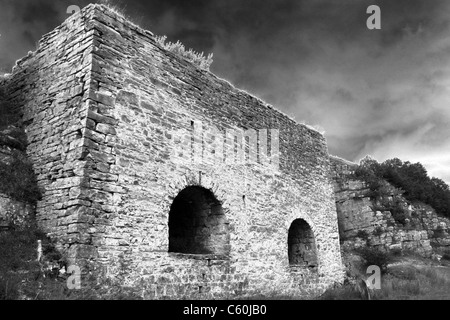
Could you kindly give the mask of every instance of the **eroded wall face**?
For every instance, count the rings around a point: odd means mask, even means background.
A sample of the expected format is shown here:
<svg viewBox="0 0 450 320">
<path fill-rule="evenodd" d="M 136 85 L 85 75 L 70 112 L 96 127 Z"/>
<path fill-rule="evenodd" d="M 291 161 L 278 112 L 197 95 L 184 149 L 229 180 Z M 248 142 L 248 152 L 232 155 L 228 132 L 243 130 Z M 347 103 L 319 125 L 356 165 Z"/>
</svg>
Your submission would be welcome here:
<svg viewBox="0 0 450 320">
<path fill-rule="evenodd" d="M 40 227 L 51 235 L 70 256 L 75 257 L 76 247 L 87 242 L 86 236 L 80 233 L 78 229 L 79 216 L 78 211 L 80 206 L 91 205 L 88 201 L 81 199 L 80 195 L 85 184 L 83 170 L 86 162 L 84 158 L 85 153 L 83 135 L 86 120 L 89 79 L 93 33 L 78 14 L 69 19 L 59 27 L 43 37 L 37 50 L 18 62 L 11 75 L 6 76 L 2 85 L 8 98 L 8 103 L 15 107 L 15 111 L 20 117 L 27 134 L 28 146 L 26 151 L 33 164 L 39 186 L 42 191 L 42 198 L 37 207 L 37 220 Z M 89 12 L 84 17 L 88 18 Z"/>
<path fill-rule="evenodd" d="M 328 155 L 325 141 L 319 133 L 296 123 L 255 98 L 157 46 L 151 33 L 137 29 L 121 18 L 100 8 L 96 13 L 92 76 L 95 87 L 89 103 L 87 130 L 91 156 L 88 165 L 91 207 L 85 214 L 93 219 L 85 228 L 95 230 L 92 243 L 97 250 L 105 275 L 116 279 L 123 277 L 123 285 L 140 286 L 145 298 L 196 296 L 215 297 L 255 292 L 287 294 L 291 292 L 308 294 L 320 292 L 329 283 L 342 280 L 342 273 L 335 208 L 331 184 L 328 179 Z M 229 254 L 192 254 L 169 252 L 169 213 L 174 200 L 188 186 L 197 186 L 210 190 L 221 204 L 229 234 Z M 276 134 L 271 135 L 270 129 L 279 129 L 280 172 L 257 164 L 240 164 L 235 162 L 217 161 L 197 133 L 200 124 L 203 132 L 212 127 L 223 133 L 233 129 L 267 129 L 269 137 L 276 138 Z M 313 273 L 306 269 L 290 270 L 288 258 L 288 230 L 292 222 L 299 218 L 305 219 L 314 231 L 319 272 Z M 193 148 L 179 148 L 185 144 Z"/>
<path fill-rule="evenodd" d="M 450 237 L 447 231 L 450 221 L 444 217 L 440 217 L 432 210 L 424 204 L 417 203 L 413 205 L 407 202 L 403 196 L 398 194 L 393 186 L 387 185 L 385 199 L 389 197 L 391 201 L 401 203 L 404 209 L 405 219 L 396 219 L 392 211 L 378 199 L 371 198 L 371 190 L 365 181 L 356 179 L 353 173 L 358 165 L 352 164 L 347 164 L 341 160 L 332 157 L 332 170 L 334 181 L 336 206 L 339 228 L 341 236 L 341 246 L 345 252 L 357 248 L 369 246 L 383 250 L 399 252 L 403 250 L 413 251 L 421 255 L 428 257 L 434 254 L 442 254 L 450 245 Z"/>
</svg>

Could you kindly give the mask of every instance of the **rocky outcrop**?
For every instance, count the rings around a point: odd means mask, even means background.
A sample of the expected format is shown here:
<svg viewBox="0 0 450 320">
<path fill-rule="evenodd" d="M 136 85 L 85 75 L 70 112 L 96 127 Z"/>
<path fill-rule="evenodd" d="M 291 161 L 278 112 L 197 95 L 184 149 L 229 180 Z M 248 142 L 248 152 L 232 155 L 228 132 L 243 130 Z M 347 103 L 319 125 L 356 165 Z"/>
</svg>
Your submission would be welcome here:
<svg viewBox="0 0 450 320">
<path fill-rule="evenodd" d="M 341 244 L 344 250 L 352 249 L 364 246 L 370 246 L 388 250 L 404 251 L 406 250 L 415 252 L 425 256 L 439 255 L 450 250 L 449 220 L 436 214 L 432 208 L 422 203 L 410 203 L 393 187 L 386 183 L 386 194 L 381 198 L 372 198 L 370 189 L 364 182 L 357 179 L 353 174 L 356 164 L 332 157 L 333 178 Z M 394 210 L 390 204 L 396 204 L 396 209 Z"/>
</svg>

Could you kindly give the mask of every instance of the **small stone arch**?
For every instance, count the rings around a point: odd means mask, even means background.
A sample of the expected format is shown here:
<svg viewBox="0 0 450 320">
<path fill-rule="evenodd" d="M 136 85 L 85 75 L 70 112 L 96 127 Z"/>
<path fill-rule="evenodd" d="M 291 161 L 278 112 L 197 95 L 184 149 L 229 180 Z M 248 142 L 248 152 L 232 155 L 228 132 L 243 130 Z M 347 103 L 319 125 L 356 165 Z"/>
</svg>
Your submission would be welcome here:
<svg viewBox="0 0 450 320">
<path fill-rule="evenodd" d="M 303 219 L 299 218 L 294 220 L 291 224 L 288 231 L 288 258 L 290 266 L 303 267 L 317 270 L 318 264 L 317 251 L 315 241 L 314 232 L 308 223 Z"/>
</svg>

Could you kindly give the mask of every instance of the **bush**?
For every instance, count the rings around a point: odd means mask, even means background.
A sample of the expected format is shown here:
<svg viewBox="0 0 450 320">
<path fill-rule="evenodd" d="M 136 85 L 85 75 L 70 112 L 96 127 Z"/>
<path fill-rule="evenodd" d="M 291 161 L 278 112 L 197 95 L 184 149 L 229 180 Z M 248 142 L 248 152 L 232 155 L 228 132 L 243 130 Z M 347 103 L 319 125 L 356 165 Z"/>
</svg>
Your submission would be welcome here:
<svg viewBox="0 0 450 320">
<path fill-rule="evenodd" d="M 360 238 L 364 240 L 368 240 L 369 236 L 369 233 L 367 231 L 363 230 L 359 230 L 356 235 L 356 237 Z"/>
<path fill-rule="evenodd" d="M 387 269 L 387 265 L 392 261 L 391 256 L 386 252 L 379 249 L 377 249 L 369 247 L 363 247 L 365 248 L 358 249 L 357 252 L 365 261 L 365 268 L 370 267 L 368 266 L 374 265 L 378 266 L 382 272 L 383 273 L 385 273 Z"/>
<path fill-rule="evenodd" d="M 12 153 L 12 160 L 8 163 L 0 162 L 0 192 L 10 196 L 19 201 L 33 203 L 41 198 L 41 194 L 38 188 L 31 162 L 26 157 L 22 152 L 14 150 Z"/>
<path fill-rule="evenodd" d="M 0 132 L 0 146 L 4 146 L 23 151 L 25 151 L 26 146 L 27 144 L 27 140 L 26 133 L 21 129 L 17 127 L 13 126 L 9 126 L 1 131 Z"/>
<path fill-rule="evenodd" d="M 371 208 L 375 211 L 390 211 L 395 221 L 404 225 L 408 216 L 403 203 L 399 198 L 394 198 L 394 200 L 386 200 L 385 198 L 381 198 L 381 201 L 377 204 Z"/>
<path fill-rule="evenodd" d="M 355 178 L 362 180 L 367 184 L 370 190 L 369 196 L 374 199 L 376 198 L 384 195 L 381 188 L 383 185 L 383 181 L 372 172 L 369 168 L 361 166 L 360 166 L 355 170 L 354 174 Z"/>
<path fill-rule="evenodd" d="M 383 233 L 383 228 L 381 226 L 377 226 L 374 231 L 373 234 L 376 236 L 381 236 Z"/>
<path fill-rule="evenodd" d="M 368 156 L 360 161 L 360 164 L 353 174 L 358 178 L 364 181 L 368 184 L 371 191 L 371 197 L 383 196 L 383 180 L 387 181 L 395 187 L 401 189 L 406 199 L 410 201 L 419 201 L 429 205 L 439 214 L 445 216 L 450 217 L 450 188 L 443 180 L 436 178 L 430 178 L 422 164 L 416 163 L 404 162 L 396 158 L 387 160 L 381 164 Z M 401 214 L 398 220 L 402 220 Z"/>
<path fill-rule="evenodd" d="M 388 209 L 391 213 L 395 221 L 404 225 L 406 222 L 406 220 L 408 217 L 403 206 L 401 202 L 397 200 L 395 200 L 389 208 L 388 206 Z"/>
<path fill-rule="evenodd" d="M 0 300 L 30 299 L 35 300 L 95 300 L 99 299 L 116 300 L 120 299 L 133 300 L 141 299 L 139 288 L 124 287 L 122 279 L 104 279 L 100 281 L 93 275 L 87 275 L 82 277 L 82 288 L 78 290 L 70 290 L 67 286 L 67 280 L 68 274 L 62 275 L 58 273 L 62 266 L 67 265 L 67 261 L 61 253 L 55 248 L 55 244 L 43 233 L 34 224 L 27 228 L 20 231 L 16 230 L 0 233 Z M 42 259 L 37 262 L 37 244 L 39 239 L 42 244 Z"/>
<path fill-rule="evenodd" d="M 1 130 L 9 126 L 9 125 L 13 125 L 17 123 L 20 119 L 20 114 L 18 108 L 17 110 L 17 106 L 6 99 L 6 95 L 3 89 L 4 88 L 0 88 L 0 130 Z"/>
<path fill-rule="evenodd" d="M 21 230 L 14 230 L 0 234 L 0 300 L 14 300 L 19 298 L 20 292 L 27 293 L 27 290 L 21 290 L 23 284 L 30 285 L 27 288 L 29 292 L 32 288 L 38 290 L 33 285 L 37 285 L 36 281 L 42 274 L 42 266 L 37 260 L 37 244 L 38 240 L 42 241 L 43 256 L 45 261 L 55 261 L 56 263 L 62 259 L 62 255 L 56 250 L 53 242 L 49 240 L 46 236 L 33 225 Z"/>
<path fill-rule="evenodd" d="M 441 259 L 443 260 L 450 261 L 450 253 L 445 253 L 443 254 Z"/>
<path fill-rule="evenodd" d="M 433 233 L 432 238 L 436 239 L 437 238 L 446 238 L 447 236 L 447 235 L 444 229 L 441 228 L 439 227 L 433 231 Z"/>
</svg>

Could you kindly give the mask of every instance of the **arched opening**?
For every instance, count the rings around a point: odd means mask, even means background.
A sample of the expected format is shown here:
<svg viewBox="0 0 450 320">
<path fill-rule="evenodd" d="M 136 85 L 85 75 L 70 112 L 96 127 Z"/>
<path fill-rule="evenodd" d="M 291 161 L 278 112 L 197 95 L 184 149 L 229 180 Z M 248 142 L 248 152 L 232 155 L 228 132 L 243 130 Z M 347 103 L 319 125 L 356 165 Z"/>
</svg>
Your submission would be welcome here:
<svg viewBox="0 0 450 320">
<path fill-rule="evenodd" d="M 301 219 L 295 219 L 292 223 L 289 229 L 288 236 L 288 249 L 289 265 L 294 266 L 307 267 L 312 269 L 316 269 L 318 264 L 317 258 L 315 241 L 313 232 L 309 225 L 305 220 Z"/>
<path fill-rule="evenodd" d="M 230 248 L 229 241 L 230 243 L 229 225 L 225 216 L 221 203 L 217 200 L 212 192 L 204 188 L 195 186 L 184 188 L 173 201 L 169 214 L 169 252 L 173 252 L 189 254 L 210 254 L 225 255 L 229 253 Z"/>
</svg>

